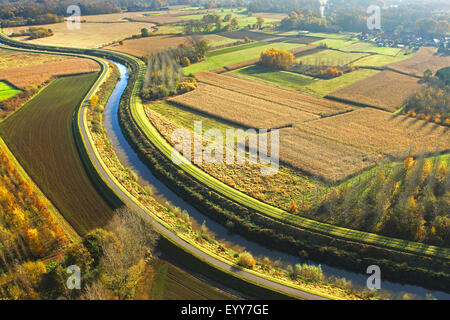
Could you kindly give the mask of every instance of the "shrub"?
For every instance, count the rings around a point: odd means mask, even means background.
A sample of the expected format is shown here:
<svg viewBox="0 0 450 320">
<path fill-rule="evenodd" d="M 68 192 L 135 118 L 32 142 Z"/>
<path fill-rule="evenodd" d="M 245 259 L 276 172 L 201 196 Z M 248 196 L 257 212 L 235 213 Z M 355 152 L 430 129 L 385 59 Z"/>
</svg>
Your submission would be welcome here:
<svg viewBox="0 0 450 320">
<path fill-rule="evenodd" d="M 238 265 L 248 268 L 253 268 L 256 262 L 255 260 L 251 254 L 247 252 L 244 252 L 239 255 Z"/>
<path fill-rule="evenodd" d="M 191 63 L 188 57 L 183 57 L 181 60 L 181 66 L 183 67 L 187 67 L 191 65 Z"/>
</svg>

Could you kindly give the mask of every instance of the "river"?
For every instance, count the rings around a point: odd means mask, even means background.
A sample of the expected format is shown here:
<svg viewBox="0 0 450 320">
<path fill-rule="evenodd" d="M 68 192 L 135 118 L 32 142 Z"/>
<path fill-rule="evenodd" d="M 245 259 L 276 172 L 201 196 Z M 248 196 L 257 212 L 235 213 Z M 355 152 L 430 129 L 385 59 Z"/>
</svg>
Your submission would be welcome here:
<svg viewBox="0 0 450 320">
<path fill-rule="evenodd" d="M 127 86 L 128 80 L 127 67 L 118 63 L 114 63 L 120 70 L 121 77 L 114 90 L 105 108 L 104 115 L 104 126 L 108 137 L 119 159 L 124 166 L 130 168 L 139 176 L 139 184 L 151 186 L 155 199 L 163 205 L 167 202 L 188 212 L 190 216 L 200 224 L 204 222 L 210 231 L 214 233 L 217 239 L 224 240 L 231 244 L 243 247 L 257 257 L 269 257 L 272 261 L 280 260 L 284 263 L 289 264 L 306 263 L 314 265 L 318 265 L 318 263 L 308 260 L 303 260 L 297 257 L 264 247 L 239 235 L 229 233 L 226 228 L 200 212 L 186 202 L 158 180 L 140 159 L 136 153 L 128 143 L 121 130 L 118 117 L 119 102 L 123 92 Z M 431 294 L 434 298 L 450 300 L 450 294 L 439 291 L 435 291 L 412 285 L 404 285 L 389 281 L 381 281 L 382 292 L 388 292 L 394 297 L 400 297 L 405 293 L 415 294 L 419 298 L 425 298 L 427 294 Z M 328 276 L 344 277 L 352 282 L 355 287 L 360 288 L 365 287 L 368 275 L 352 272 L 322 264 L 321 265 L 324 273 Z"/>
</svg>

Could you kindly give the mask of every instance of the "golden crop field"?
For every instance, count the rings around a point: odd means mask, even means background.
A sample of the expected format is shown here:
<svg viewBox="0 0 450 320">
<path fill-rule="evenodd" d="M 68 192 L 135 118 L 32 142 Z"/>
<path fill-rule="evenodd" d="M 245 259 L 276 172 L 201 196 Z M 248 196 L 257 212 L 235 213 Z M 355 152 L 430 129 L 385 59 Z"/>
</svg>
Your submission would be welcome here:
<svg viewBox="0 0 450 320">
<path fill-rule="evenodd" d="M 30 85 L 37 85 L 41 84 L 55 76 L 93 72 L 97 72 L 101 69 L 97 63 L 89 59 L 84 59 L 45 54 L 39 54 L 0 49 L 0 80 L 5 80 L 18 88 L 24 89 Z"/>
<path fill-rule="evenodd" d="M 401 74 L 391 71 L 383 71 L 365 79 L 354 83 L 337 90 L 329 94 L 327 97 L 330 97 L 358 103 L 364 105 L 372 106 L 384 109 L 393 112 L 402 106 L 404 100 L 417 91 L 421 90 L 425 85 L 419 82 L 417 78 Z"/>
<path fill-rule="evenodd" d="M 56 45 L 61 46 L 76 47 L 95 48 L 104 46 L 131 36 L 134 34 L 140 34 L 142 27 L 151 30 L 154 24 L 142 22 L 130 22 L 125 20 L 121 22 L 112 23 L 106 22 L 88 22 L 80 24 L 80 29 L 70 30 L 65 22 L 47 25 L 43 27 L 50 28 L 54 34 L 53 36 L 31 40 L 30 42 L 41 44 Z M 4 30 L 6 34 L 18 33 L 23 30 L 27 30 L 28 26 L 23 27 L 5 28 Z"/>
<path fill-rule="evenodd" d="M 172 47 L 173 48 L 177 47 L 181 44 L 185 44 L 189 45 L 192 37 L 184 36 L 170 36 L 166 35 L 164 36 L 157 36 L 135 39 L 124 40 L 123 45 L 118 44 L 118 43 L 106 46 L 103 49 L 113 50 L 133 55 L 133 56 L 140 57 L 148 55 L 149 53 L 153 53 L 165 50 Z M 210 44 L 224 40 L 227 38 L 217 35 L 212 34 L 210 35 L 204 35 L 196 36 L 196 39 L 201 40 L 206 40 Z"/>
<path fill-rule="evenodd" d="M 442 68 L 446 67 L 450 65 L 450 56 L 446 56 L 436 53 L 437 48 L 433 47 L 421 47 L 417 52 L 412 58 L 394 63 L 387 65 L 388 68 L 402 72 L 419 76 L 423 76 L 423 73 L 428 69 L 435 72 Z"/>
<path fill-rule="evenodd" d="M 269 101 L 253 97 L 249 95 L 205 84 L 200 84 L 197 90 L 169 99 L 178 104 L 215 117 L 227 121 L 245 126 L 251 128 L 263 128 L 267 129 L 271 128 L 287 126 L 292 124 L 320 118 L 316 115 L 299 110 Z"/>
<path fill-rule="evenodd" d="M 24 52 L 17 51 L 4 49 L 0 48 L 0 70 L 8 69 L 13 66 L 16 67 L 21 67 L 33 65 L 39 65 L 44 63 L 51 62 L 62 61 L 67 59 L 67 57 L 59 55 L 43 54 Z"/>
<path fill-rule="evenodd" d="M 384 158 L 393 159 L 399 159 L 409 156 L 415 156 L 450 150 L 450 132 L 448 128 L 412 118 L 370 108 L 363 108 L 344 114 L 312 121 L 287 129 L 282 129 L 280 133 L 280 159 L 285 162 L 297 168 L 333 182 L 339 181 L 375 164 L 377 160 Z"/>
<path fill-rule="evenodd" d="M 202 72 L 195 75 L 200 82 L 201 82 L 250 96 L 260 99 L 273 102 L 273 103 L 296 109 L 305 112 L 320 116 L 327 116 L 347 112 L 354 109 L 353 107 L 343 104 L 325 99 L 313 97 L 306 95 L 282 89 L 261 83 L 210 72 Z"/>
</svg>

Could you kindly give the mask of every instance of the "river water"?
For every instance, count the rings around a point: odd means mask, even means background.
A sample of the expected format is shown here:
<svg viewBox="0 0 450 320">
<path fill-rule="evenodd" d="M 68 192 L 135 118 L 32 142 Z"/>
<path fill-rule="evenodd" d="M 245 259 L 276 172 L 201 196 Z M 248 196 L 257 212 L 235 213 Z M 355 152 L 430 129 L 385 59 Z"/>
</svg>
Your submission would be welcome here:
<svg viewBox="0 0 450 320">
<path fill-rule="evenodd" d="M 160 181 L 159 181 L 139 158 L 137 154 L 128 143 L 122 132 L 119 124 L 118 113 L 120 98 L 127 85 L 128 79 L 127 69 L 123 64 L 114 63 L 120 70 L 121 77 L 114 90 L 105 108 L 104 115 L 104 125 L 109 139 L 119 159 L 124 166 L 130 168 L 139 176 L 139 184 L 151 186 L 155 199 L 163 205 L 167 202 L 188 212 L 190 216 L 200 224 L 204 222 L 210 231 L 214 233 L 217 239 L 224 240 L 231 244 L 243 247 L 257 257 L 269 257 L 272 261 L 279 260 L 287 264 L 307 263 L 314 265 L 318 265 L 318 263 L 308 260 L 303 260 L 297 257 L 264 247 L 239 235 L 229 233 L 226 228 L 211 219 L 194 208 L 173 192 Z M 439 291 L 428 290 L 419 286 L 407 285 L 382 280 L 381 287 L 381 291 L 389 292 L 393 297 L 400 297 L 405 293 L 411 293 L 420 298 L 425 298 L 427 294 L 431 294 L 434 298 L 441 299 L 450 299 L 450 294 Z M 344 277 L 352 282 L 355 287 L 360 288 L 365 287 L 368 275 L 352 272 L 322 264 L 321 265 L 324 273 L 328 276 Z"/>
</svg>

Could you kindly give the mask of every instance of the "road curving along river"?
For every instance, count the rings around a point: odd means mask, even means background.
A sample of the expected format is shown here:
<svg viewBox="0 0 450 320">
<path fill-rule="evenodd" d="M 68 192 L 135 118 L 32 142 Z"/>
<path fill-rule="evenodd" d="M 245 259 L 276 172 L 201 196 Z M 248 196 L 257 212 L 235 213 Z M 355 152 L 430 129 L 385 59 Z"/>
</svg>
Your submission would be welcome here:
<svg viewBox="0 0 450 320">
<path fill-rule="evenodd" d="M 233 245 L 244 247 L 255 256 L 268 257 L 273 261 L 278 259 L 287 264 L 307 263 L 317 265 L 319 264 L 309 260 L 305 261 L 297 257 L 274 250 L 269 249 L 252 241 L 250 241 L 239 235 L 229 233 L 226 228 L 200 212 L 186 202 L 156 178 L 143 162 L 139 158 L 137 154 L 129 144 L 123 134 L 119 123 L 118 112 L 120 99 L 128 83 L 128 70 L 124 65 L 114 62 L 119 69 L 121 76 L 105 107 L 103 124 L 106 130 L 107 136 L 111 143 L 119 159 L 124 166 L 131 169 L 138 175 L 140 184 L 144 185 L 148 185 L 152 188 L 155 199 L 163 205 L 167 202 L 182 209 L 187 211 L 191 217 L 201 224 L 204 221 L 209 230 L 215 234 L 217 239 L 223 240 Z M 429 294 L 438 299 L 450 299 L 450 294 L 439 291 L 429 290 L 418 286 L 401 284 L 382 280 L 382 290 L 391 293 L 393 297 L 399 298 L 405 293 L 413 294 L 421 298 L 426 298 Z M 355 287 L 360 288 L 365 287 L 368 275 L 351 272 L 341 269 L 321 264 L 324 272 L 327 276 L 344 277 L 348 280 L 351 280 Z"/>
</svg>

